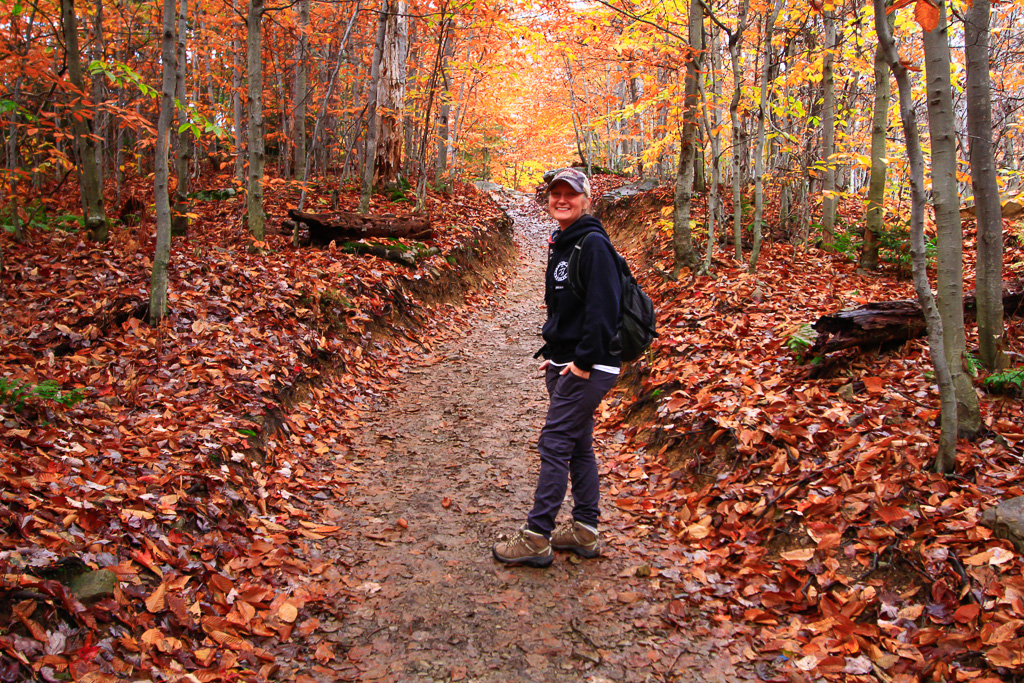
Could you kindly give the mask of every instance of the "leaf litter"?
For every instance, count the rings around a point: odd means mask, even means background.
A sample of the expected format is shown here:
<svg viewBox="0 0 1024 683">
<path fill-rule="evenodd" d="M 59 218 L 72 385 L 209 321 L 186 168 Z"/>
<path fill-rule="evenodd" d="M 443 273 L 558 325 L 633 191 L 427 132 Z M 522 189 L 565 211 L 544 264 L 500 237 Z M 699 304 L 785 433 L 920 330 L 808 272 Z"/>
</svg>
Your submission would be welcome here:
<svg viewBox="0 0 1024 683">
<path fill-rule="evenodd" d="M 510 528 L 529 502 L 528 454 L 543 399 L 527 393 L 488 424 L 508 453 L 485 447 L 438 472 L 437 459 L 479 439 L 453 428 L 468 421 L 482 401 L 452 404 L 447 415 L 404 402 L 409 380 L 432 381 L 437 367 L 470 380 L 482 353 L 457 342 L 482 316 L 500 320 L 516 278 L 487 266 L 480 289 L 440 298 L 422 278 L 456 288 L 456 267 L 494 247 L 476 244 L 499 214 L 491 202 L 463 188 L 456 200 L 430 195 L 441 255 L 415 270 L 333 249 L 293 251 L 284 236 L 270 235 L 263 254 L 249 254 L 240 236 L 240 205 L 200 204 L 191 236 L 175 245 L 170 319 L 157 331 L 142 322 L 152 248 L 146 229 L 117 231 L 106 251 L 68 233 L 39 233 L 29 245 L 5 245 L 2 375 L 34 383 L 52 380 L 84 394 L 80 404 L 33 400 L 18 410 L 0 406 L 0 567 L 0 680 L 22 680 L 28 670 L 42 680 L 301 680 L 434 678 L 500 680 L 506 666 L 553 680 L 687 680 L 703 669 L 730 681 L 756 674 L 762 680 L 1000 680 L 1021 671 L 1021 557 L 978 522 L 982 511 L 1002 498 L 1020 494 L 1020 400 L 985 397 L 983 437 L 960 445 L 957 477 L 928 474 L 938 410 L 923 341 L 881 353 L 845 352 L 833 376 L 811 380 L 784 343 L 788 332 L 849 304 L 914 295 L 908 283 L 854 274 L 852 265 L 825 251 L 771 244 L 755 277 L 716 252 L 717 277 L 669 282 L 658 274 L 671 269 L 663 196 L 630 210 L 647 235 L 618 230 L 616 237 L 656 299 L 663 333 L 648 364 L 627 373 L 601 415 L 597 437 L 605 456 L 609 563 L 557 563 L 553 578 L 493 568 L 485 557 L 496 530 Z M 411 432 L 380 433 L 379 413 L 434 420 L 411 433 L 426 440 L 419 451 L 393 452 Z M 483 657 L 472 626 L 448 627 L 441 643 L 436 624 L 472 624 L 476 609 L 501 640 L 493 641 L 508 658 Z M 494 329 L 484 357 L 508 352 L 534 302 Z M 117 577 L 112 589 L 80 600 L 70 588 L 72 578 L 100 569 Z M 410 489 L 396 486 L 402 461 L 436 467 Z M 450 612 L 412 603 L 417 594 L 448 599 Z M 1019 347 L 1019 322 L 1008 319 L 1007 346 Z M 453 592 L 440 591 L 457 575 L 471 583 Z M 537 620 L 493 622 L 525 611 Z M 1020 264 L 1019 248 L 1011 241 L 1007 260 Z M 550 619 L 569 605 L 572 618 Z M 492 398 L 510 388 L 485 386 Z"/>
</svg>

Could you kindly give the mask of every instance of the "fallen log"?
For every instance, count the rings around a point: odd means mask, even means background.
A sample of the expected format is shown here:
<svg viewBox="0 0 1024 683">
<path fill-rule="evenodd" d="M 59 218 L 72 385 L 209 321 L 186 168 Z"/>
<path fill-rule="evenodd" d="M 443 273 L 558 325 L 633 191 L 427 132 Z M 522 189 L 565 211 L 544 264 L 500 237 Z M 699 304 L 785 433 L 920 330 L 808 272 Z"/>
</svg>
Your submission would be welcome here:
<svg viewBox="0 0 1024 683">
<path fill-rule="evenodd" d="M 323 246 L 335 241 L 339 243 L 369 238 L 406 238 L 419 241 L 425 241 L 433 238 L 433 233 L 428 219 L 415 217 L 401 218 L 389 215 L 371 216 L 345 212 L 334 215 L 315 214 L 305 213 L 292 209 L 288 211 L 289 218 L 297 224 L 304 224 L 309 228 L 311 244 Z"/>
<path fill-rule="evenodd" d="M 358 254 L 373 255 L 397 263 L 411 267 L 416 267 L 417 260 L 439 254 L 440 250 L 436 247 L 432 247 L 423 251 L 418 252 L 406 249 L 391 247 L 376 243 L 350 242 L 342 245 L 343 250 Z"/>
<path fill-rule="evenodd" d="M 819 334 L 810 351 L 810 356 L 820 356 L 843 349 L 858 347 L 879 347 L 900 344 L 926 334 L 927 329 L 919 302 L 915 299 L 868 303 L 856 308 L 822 316 L 812 326 Z M 1017 282 L 1004 282 L 1003 291 L 1004 316 L 1009 317 L 1024 315 L 1024 284 Z M 971 292 L 964 295 L 964 318 L 969 321 L 975 319 L 977 306 L 975 294 Z"/>
</svg>

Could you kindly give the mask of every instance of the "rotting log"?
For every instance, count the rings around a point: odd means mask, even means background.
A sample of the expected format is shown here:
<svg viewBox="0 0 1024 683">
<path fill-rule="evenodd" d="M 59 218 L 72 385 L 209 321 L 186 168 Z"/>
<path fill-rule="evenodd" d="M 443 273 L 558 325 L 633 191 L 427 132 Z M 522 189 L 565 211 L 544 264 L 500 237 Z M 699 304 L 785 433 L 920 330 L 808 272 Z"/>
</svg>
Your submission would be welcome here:
<svg viewBox="0 0 1024 683">
<path fill-rule="evenodd" d="M 308 228 L 312 245 L 324 246 L 333 241 L 339 243 L 369 238 L 405 238 L 420 241 L 433 240 L 433 232 L 428 219 L 417 217 L 397 217 L 392 215 L 372 216 L 345 212 L 334 215 L 315 214 L 305 213 L 292 209 L 288 211 L 289 218 L 297 224 L 305 224 Z"/>
<path fill-rule="evenodd" d="M 358 254 L 373 255 L 397 263 L 411 267 L 416 267 L 417 260 L 440 254 L 440 250 L 436 246 L 422 251 L 419 251 L 390 247 L 381 244 L 361 242 L 349 242 L 342 245 L 343 250 Z"/>
<path fill-rule="evenodd" d="M 878 347 L 899 344 L 926 334 L 926 327 L 920 305 L 916 299 L 868 303 L 856 308 L 822 316 L 812 327 L 818 332 L 818 337 L 810 351 L 810 357 L 819 356 L 843 349 L 858 347 Z M 1003 283 L 1003 296 L 1004 314 L 1008 317 L 1024 315 L 1024 284 L 1018 281 Z M 974 320 L 976 313 L 976 295 L 972 292 L 964 295 L 964 312 L 966 320 Z"/>
</svg>

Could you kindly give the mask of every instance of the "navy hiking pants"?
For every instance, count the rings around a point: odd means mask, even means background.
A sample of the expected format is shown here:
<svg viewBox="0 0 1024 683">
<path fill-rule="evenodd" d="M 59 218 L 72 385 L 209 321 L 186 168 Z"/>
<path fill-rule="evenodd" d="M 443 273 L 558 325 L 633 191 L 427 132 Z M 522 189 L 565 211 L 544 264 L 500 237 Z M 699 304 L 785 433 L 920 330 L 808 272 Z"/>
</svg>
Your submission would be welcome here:
<svg viewBox="0 0 1024 683">
<path fill-rule="evenodd" d="M 531 530 L 549 537 L 555 526 L 555 521 L 571 478 L 574 503 L 572 519 L 596 528 L 599 516 L 599 474 L 593 447 L 594 414 L 601 401 L 616 382 L 618 375 L 594 369 L 587 380 L 570 373 L 560 374 L 564 367 L 548 365 L 545 378 L 550 400 L 546 421 L 538 442 L 541 464 L 533 508 L 528 517 L 527 526 Z"/>
</svg>

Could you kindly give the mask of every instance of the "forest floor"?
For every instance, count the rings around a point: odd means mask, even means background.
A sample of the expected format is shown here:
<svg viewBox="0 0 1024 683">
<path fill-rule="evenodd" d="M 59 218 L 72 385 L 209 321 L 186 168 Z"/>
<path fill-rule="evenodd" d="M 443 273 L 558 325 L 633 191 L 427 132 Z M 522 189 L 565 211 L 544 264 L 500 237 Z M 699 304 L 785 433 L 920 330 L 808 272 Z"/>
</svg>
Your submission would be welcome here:
<svg viewBox="0 0 1024 683">
<path fill-rule="evenodd" d="M 508 207 L 514 221 L 519 256 L 502 296 L 490 306 L 474 311 L 469 328 L 408 369 L 392 388 L 395 397 L 365 413 L 361 431 L 343 457 L 351 484 L 345 501 L 326 510 L 323 521 L 343 528 L 315 559 L 329 561 L 356 591 L 334 607 L 341 616 L 322 625 L 339 657 L 337 670 L 312 663 L 296 670 L 311 672 L 311 679 L 478 681 L 731 681 L 755 679 L 742 642 L 730 638 L 730 629 L 704 620 L 677 601 L 673 587 L 653 576 L 641 544 L 618 527 L 623 520 L 608 506 L 603 557 L 584 561 L 571 554 L 561 554 L 550 569 L 508 568 L 492 559 L 490 545 L 522 524 L 531 504 L 538 463 L 534 446 L 546 408 L 546 396 L 533 354 L 539 347 L 547 237 L 555 224 L 522 195 Z"/>
<path fill-rule="evenodd" d="M 595 433 L 602 469 L 604 555 L 584 562 L 562 554 L 548 571 L 498 565 L 489 546 L 523 523 L 538 466 L 534 448 L 546 401 L 534 354 L 542 317 L 542 272 L 549 222 L 526 195 L 485 196 L 463 185 L 452 194 L 427 196 L 439 256 L 405 243 L 422 257 L 415 269 L 334 246 L 293 248 L 290 234 L 270 233 L 260 250 L 249 249 L 240 197 L 194 201 L 191 233 L 173 242 L 169 317 L 157 328 L 145 322 L 153 246 L 151 217 L 114 228 L 110 243 L 99 246 L 73 230 L 34 226 L 24 244 L 3 238 L 0 311 L 0 683 L 24 681 L 408 681 L 855 681 L 1013 681 L 1024 673 L 1024 560 L 980 520 L 1000 500 L 1024 494 L 1024 414 L 1019 396 L 981 393 L 983 429 L 974 440 L 960 439 L 955 476 L 932 474 L 939 409 L 925 342 L 917 338 L 897 348 L 836 351 L 813 367 L 799 341 L 819 316 L 863 303 L 913 297 L 913 288 L 892 269 L 864 276 L 842 249 L 797 246 L 770 210 L 768 242 L 754 275 L 722 244 L 714 251 L 714 274 L 671 278 L 671 189 L 662 188 L 606 207 L 600 217 L 658 307 L 660 335 L 648 357 L 630 366 L 601 408 Z M 323 184 L 310 194 L 313 212 L 354 209 L 356 189 Z M 1006 230 L 1006 279 L 1024 274 L 1024 231 L 1011 223 Z M 1006 318 L 1006 347 L 1017 362 L 1024 354 L 1021 317 Z M 277 225 L 298 192 L 280 183 L 267 225 Z M 406 215 L 411 204 L 376 196 L 370 211 Z M 966 226 L 965 280 L 973 281 L 972 226 Z M 52 197 L 54 211 L 73 212 L 70 195 Z M 841 211 L 854 226 L 861 207 L 851 198 Z M 597 177 L 596 194 L 624 180 Z M 147 187 L 134 190 L 145 207 Z"/>
</svg>

